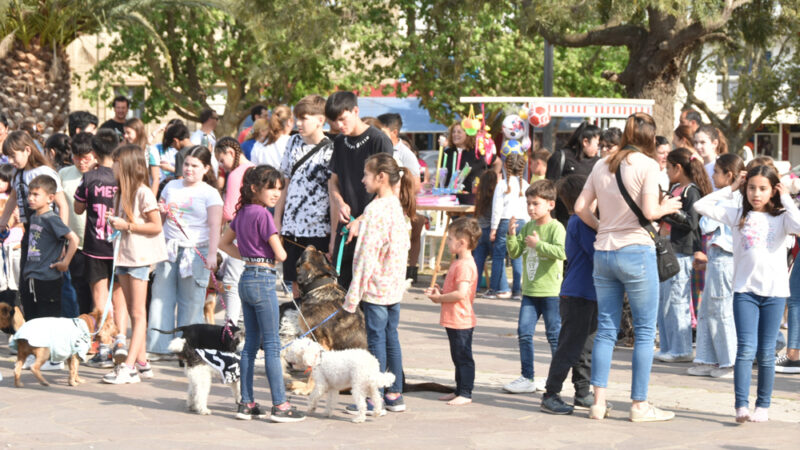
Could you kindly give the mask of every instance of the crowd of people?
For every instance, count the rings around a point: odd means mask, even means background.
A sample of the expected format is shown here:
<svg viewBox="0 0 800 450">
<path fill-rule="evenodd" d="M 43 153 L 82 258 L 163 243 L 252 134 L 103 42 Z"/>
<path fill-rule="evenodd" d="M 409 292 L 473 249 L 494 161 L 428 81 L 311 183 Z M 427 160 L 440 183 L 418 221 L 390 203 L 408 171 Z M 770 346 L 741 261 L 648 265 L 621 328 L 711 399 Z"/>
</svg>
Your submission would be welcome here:
<svg viewBox="0 0 800 450">
<path fill-rule="evenodd" d="M 406 277 L 416 281 L 421 229 L 427 219 L 416 212 L 416 195 L 429 184 L 430 172 L 411 141 L 401 134 L 402 116 L 392 112 L 373 118 L 360 117 L 356 95 L 341 91 L 327 97 L 308 95 L 292 107 L 253 107 L 253 125 L 234 137 L 217 137 L 214 132 L 219 116 L 214 110 L 204 110 L 194 133 L 178 118 L 148 136 L 141 119 L 128 119 L 129 99 L 114 98 L 114 117 L 98 127 L 98 117 L 80 110 L 69 115 L 68 134 L 55 133 L 44 141 L 31 129 L 8 131 L 8 122 L 0 114 L 0 137 L 4 158 L 0 171 L 0 230 L 4 239 L 3 296 L 19 297 L 26 320 L 51 316 L 72 317 L 111 304 L 119 334 L 110 345 L 99 343 L 89 365 L 112 369 L 101 380 L 117 386 L 155 377 L 150 361 L 170 358 L 169 335 L 157 331 L 202 322 L 207 291 L 216 289 L 224 300 L 226 321 L 243 324 L 246 338 L 241 358 L 242 393 L 237 418 L 266 417 L 253 395 L 254 361 L 262 348 L 271 397 L 270 419 L 279 422 L 301 421 L 305 416 L 287 401 L 280 359 L 277 286 L 283 281 L 296 299 L 299 295 L 295 264 L 306 246 L 313 245 L 340 263 L 338 283 L 347 291 L 343 311 L 363 310 L 369 350 L 397 380 L 382 393 L 387 411 L 404 412 L 402 355 L 398 327 Z M 456 391 L 440 398 L 453 406 L 471 403 L 475 372 L 471 343 L 476 322 L 473 299 L 517 299 L 520 376 L 503 387 L 509 393 L 543 392 L 541 410 L 566 415 L 585 407 L 592 419 L 605 419 L 611 406 L 606 399 L 613 350 L 627 322 L 634 337 L 630 420 L 667 421 L 675 415 L 647 402 L 652 361 L 694 362 L 687 374 L 734 379 L 736 421 L 767 421 L 775 371 L 800 374 L 800 269 L 789 274 L 786 256 L 800 230 L 800 214 L 790 194 L 790 180 L 782 180 L 770 157 L 745 160 L 728 150 L 724 136 L 693 111 L 685 111 L 671 140 L 658 135 L 651 116 L 638 112 L 627 119 L 623 130 L 582 123 L 563 147 L 551 152 L 536 145 L 529 152 L 485 157 L 476 154 L 474 141 L 457 122 L 447 129 L 445 154 L 471 170 L 463 185 L 475 204 L 475 215 L 452 222 L 446 243 L 453 257 L 443 285 L 424 290 L 427 298 L 441 306 L 440 324 L 446 329 L 455 370 Z M 534 329 L 542 316 L 552 359 L 545 383 L 534 378 Z M 657 236 L 667 237 L 677 261 L 676 274 L 658 282 Z M 788 352 L 776 362 L 776 347 L 788 297 Z M 748 407 L 753 360 L 758 363 L 758 388 L 754 411 Z M 572 405 L 559 395 L 570 369 L 576 392 Z M 492 256 L 488 279 L 482 277 L 488 256 Z M 507 280 L 506 263 L 511 263 L 512 281 Z"/>
</svg>

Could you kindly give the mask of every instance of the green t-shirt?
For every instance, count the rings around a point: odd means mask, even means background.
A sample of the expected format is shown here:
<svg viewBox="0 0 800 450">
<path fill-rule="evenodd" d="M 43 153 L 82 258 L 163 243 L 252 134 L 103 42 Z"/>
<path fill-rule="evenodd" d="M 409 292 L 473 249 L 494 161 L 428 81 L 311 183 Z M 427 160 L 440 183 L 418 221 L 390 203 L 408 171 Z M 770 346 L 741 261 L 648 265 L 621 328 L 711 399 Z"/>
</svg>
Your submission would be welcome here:
<svg viewBox="0 0 800 450">
<path fill-rule="evenodd" d="M 563 262 L 566 258 L 565 247 L 566 230 L 559 221 L 554 219 L 543 225 L 538 225 L 532 220 L 526 223 L 520 231 L 514 236 L 507 236 L 507 250 L 511 258 L 523 257 L 523 268 L 522 295 L 537 297 L 549 297 L 558 296 L 563 278 Z M 535 231 L 539 236 L 539 241 L 535 249 L 526 246 L 525 238 Z"/>
</svg>

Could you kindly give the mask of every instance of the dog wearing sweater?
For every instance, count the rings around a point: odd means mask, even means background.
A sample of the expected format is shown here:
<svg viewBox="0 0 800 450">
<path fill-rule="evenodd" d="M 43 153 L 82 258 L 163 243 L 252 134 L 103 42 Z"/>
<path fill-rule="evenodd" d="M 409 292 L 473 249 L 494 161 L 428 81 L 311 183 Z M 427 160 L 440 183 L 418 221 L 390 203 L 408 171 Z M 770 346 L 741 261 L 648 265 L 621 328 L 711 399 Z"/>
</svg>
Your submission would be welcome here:
<svg viewBox="0 0 800 450">
<path fill-rule="evenodd" d="M 315 384 L 310 397 L 309 414 L 314 412 L 320 397 L 327 393 L 326 414 L 330 418 L 340 390 L 349 389 L 358 408 L 358 414 L 353 420 L 354 424 L 366 421 L 366 397 L 372 398 L 374 402 L 375 411 L 383 411 L 382 397 L 379 392 L 379 388 L 389 386 L 395 381 L 395 375 L 389 372 L 381 373 L 378 360 L 365 349 L 352 349 L 337 351 L 325 351 L 321 345 L 307 338 L 303 338 L 292 343 L 293 351 L 287 352 L 287 358 L 299 358 L 299 360 L 291 360 L 290 363 L 303 365 L 311 368 Z"/>
</svg>

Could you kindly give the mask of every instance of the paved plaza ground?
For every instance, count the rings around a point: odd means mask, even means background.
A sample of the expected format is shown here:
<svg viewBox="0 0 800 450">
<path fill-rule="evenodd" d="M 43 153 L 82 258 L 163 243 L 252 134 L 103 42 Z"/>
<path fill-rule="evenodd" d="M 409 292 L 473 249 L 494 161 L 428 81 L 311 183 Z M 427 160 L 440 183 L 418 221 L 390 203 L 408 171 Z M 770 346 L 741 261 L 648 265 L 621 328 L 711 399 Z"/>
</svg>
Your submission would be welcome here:
<svg viewBox="0 0 800 450">
<path fill-rule="evenodd" d="M 0 441 L 4 448 L 222 448 L 245 447 L 278 448 L 513 448 L 738 448 L 800 448 L 800 375 L 776 375 L 770 423 L 737 425 L 733 420 L 733 381 L 684 376 L 688 364 L 654 363 L 650 385 L 650 398 L 657 406 L 675 411 L 676 419 L 665 423 L 636 424 L 628 422 L 631 349 L 616 349 L 610 380 L 609 399 L 615 405 L 610 417 L 603 421 L 590 421 L 585 410 L 570 416 L 554 416 L 539 412 L 540 394 L 512 395 L 501 392 L 501 386 L 520 375 L 515 328 L 519 304 L 512 300 L 476 300 L 478 323 L 473 344 L 477 369 L 474 404 L 455 408 L 438 401 L 436 393 L 412 393 L 405 396 L 409 410 L 354 425 L 342 410 L 351 397 L 342 395 L 332 418 L 324 418 L 319 412 L 302 423 L 286 424 L 237 420 L 230 390 L 220 383 L 213 387 L 208 404 L 214 414 L 206 417 L 185 412 L 186 380 L 176 362 L 155 362 L 156 378 L 135 385 L 111 386 L 98 381 L 107 370 L 81 366 L 81 375 L 90 382 L 75 388 L 66 385 L 67 372 L 47 372 L 44 376 L 54 383 L 48 389 L 37 384 L 30 371 L 23 372 L 24 389 L 13 388 L 13 358 L 8 351 L 4 334 L 0 339 Z M 454 384 L 446 334 L 438 324 L 439 308 L 424 297 L 420 288 L 412 288 L 405 298 L 401 318 L 400 332 L 405 370 L 410 382 L 431 381 Z M 537 377 L 545 377 L 550 358 L 541 323 L 537 329 L 535 369 Z M 263 366 L 256 373 L 256 399 L 263 404 L 270 404 Z M 305 411 L 308 398 L 290 395 L 290 400 Z M 569 384 L 563 394 L 571 401 L 572 388 Z"/>
</svg>

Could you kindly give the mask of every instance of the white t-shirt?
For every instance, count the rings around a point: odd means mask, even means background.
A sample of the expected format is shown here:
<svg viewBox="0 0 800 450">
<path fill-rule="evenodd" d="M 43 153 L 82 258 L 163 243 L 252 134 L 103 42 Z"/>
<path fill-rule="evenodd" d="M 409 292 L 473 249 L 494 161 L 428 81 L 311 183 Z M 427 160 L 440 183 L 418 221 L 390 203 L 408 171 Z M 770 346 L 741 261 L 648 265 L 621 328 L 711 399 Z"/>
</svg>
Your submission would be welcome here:
<svg viewBox="0 0 800 450">
<path fill-rule="evenodd" d="M 269 165 L 277 169 L 279 169 L 290 137 L 289 134 L 280 136 L 276 141 L 266 145 L 259 142 L 256 142 L 253 147 L 251 154 L 251 161 L 257 165 Z"/>
<path fill-rule="evenodd" d="M 397 145 L 394 146 L 394 151 L 393 156 L 400 167 L 408 169 L 415 177 L 419 178 L 420 170 L 420 165 L 418 159 L 410 149 L 402 141 L 398 141 Z"/>
<path fill-rule="evenodd" d="M 713 192 L 694 203 L 694 209 L 704 216 L 718 221 L 730 227 L 732 232 L 734 261 L 733 292 L 750 293 L 762 296 L 773 297 L 788 297 L 790 293 L 785 241 L 788 235 L 794 233 L 800 233 L 800 212 L 789 194 L 785 194 L 780 198 L 785 211 L 775 217 L 768 213 L 750 211 L 743 226 L 739 226 L 741 207 L 724 206 L 729 203 L 721 201 L 734 199 L 729 186 Z"/>
<path fill-rule="evenodd" d="M 173 180 L 166 185 L 162 192 L 161 197 L 165 202 L 188 235 L 191 242 L 197 245 L 205 243 L 209 240 L 208 209 L 213 206 L 223 206 L 223 201 L 218 191 L 203 181 L 191 187 L 184 186 L 184 180 Z M 172 220 L 167 219 L 164 224 L 164 235 L 167 241 L 175 239 L 186 242 L 186 238 Z"/>
<path fill-rule="evenodd" d="M 527 201 L 525 192 L 530 185 L 523 179 L 520 187 L 520 179 L 515 176 L 511 176 L 508 180 L 502 179 L 497 182 L 493 197 L 492 206 L 491 229 L 496 230 L 501 219 L 509 219 L 512 217 L 525 221 L 529 220 L 529 215 L 527 212 Z"/>
<path fill-rule="evenodd" d="M 215 174 L 219 174 L 219 164 L 217 160 L 214 156 L 214 150 L 216 143 L 216 135 L 212 132 L 207 134 L 202 131 L 202 129 L 198 129 L 191 134 L 190 139 L 193 145 L 203 145 L 204 136 L 205 136 L 206 144 L 207 148 L 211 151 L 211 164 Z"/>
<path fill-rule="evenodd" d="M 75 213 L 74 206 L 74 196 L 78 187 L 81 183 L 83 174 L 73 165 L 65 167 L 58 172 L 62 183 L 69 211 L 68 215 L 69 219 L 68 227 L 78 235 L 79 241 L 78 249 L 82 250 L 83 248 L 85 227 L 86 223 L 86 212 L 79 215 Z"/>
</svg>

